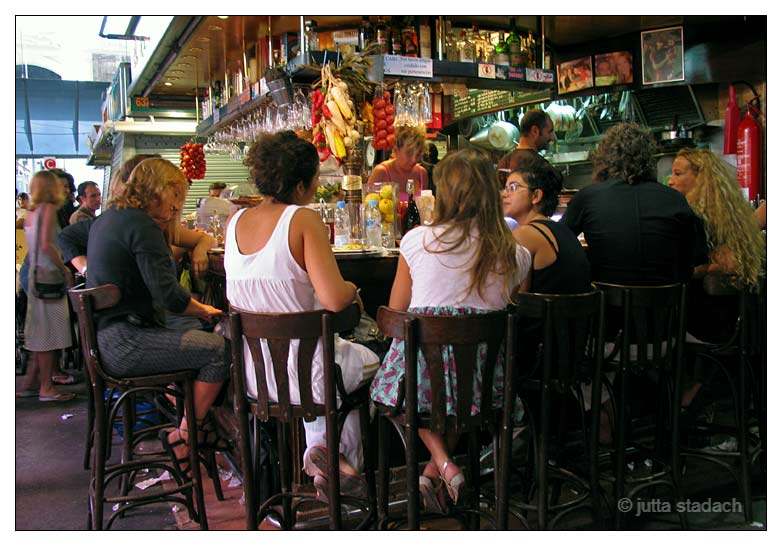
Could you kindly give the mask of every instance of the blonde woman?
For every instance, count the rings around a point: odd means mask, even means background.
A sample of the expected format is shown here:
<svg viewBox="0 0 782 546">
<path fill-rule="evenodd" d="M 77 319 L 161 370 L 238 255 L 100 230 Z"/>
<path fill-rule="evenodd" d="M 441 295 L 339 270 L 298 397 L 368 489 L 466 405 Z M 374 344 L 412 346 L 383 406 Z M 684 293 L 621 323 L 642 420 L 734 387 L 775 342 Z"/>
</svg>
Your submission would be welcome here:
<svg viewBox="0 0 782 546">
<path fill-rule="evenodd" d="M 200 428 L 208 433 L 202 423 L 228 375 L 228 368 L 224 359 L 224 343 L 221 336 L 199 330 L 175 330 L 162 327 L 161 309 L 193 316 L 210 323 L 222 315 L 220 310 L 196 301 L 179 285 L 171 263 L 171 250 L 167 243 L 172 232 L 173 219 L 177 218 L 183 205 L 188 187 L 187 181 L 179 169 L 165 159 L 153 158 L 142 161 L 133 170 L 123 192 L 112 200 L 91 229 L 87 252 L 89 263 L 88 288 L 110 283 L 118 286 L 122 294 L 120 302 L 114 307 L 97 314 L 97 338 L 103 364 L 109 373 L 121 377 L 161 373 L 185 369 L 199 370 L 194 388 L 195 412 Z M 180 461 L 187 456 L 187 429 L 184 423 L 162 438 L 167 449 Z M 206 433 L 198 442 L 211 440 Z"/>
<path fill-rule="evenodd" d="M 435 168 L 434 175 L 438 191 L 435 224 L 412 229 L 401 241 L 398 265 L 389 304 L 392 309 L 435 315 L 464 315 L 504 309 L 531 268 L 530 252 L 517 243 L 504 220 L 499 199 L 500 185 L 492 162 L 481 153 L 473 150 L 463 150 L 446 156 Z M 458 438 L 455 433 L 445 437 L 421 428 L 418 433 L 432 456 L 419 481 L 424 508 L 438 512 L 444 511 L 444 500 L 438 492 L 437 484 L 442 481 L 451 500 L 456 503 L 465 481 L 461 469 L 449 458 Z M 372 384 L 371 397 L 384 405 L 394 406 L 399 399 L 401 378 L 404 374 L 404 349 L 402 340 L 394 340 Z M 431 411 L 431 384 L 427 369 L 419 353 L 419 411 Z M 446 383 L 447 413 L 455 416 L 455 406 L 450 381 Z M 502 373 L 495 378 L 501 385 Z"/>
<path fill-rule="evenodd" d="M 427 189 L 429 184 L 427 171 L 420 163 L 424 152 L 425 144 L 425 137 L 422 131 L 414 127 L 403 126 L 396 129 L 392 158 L 377 165 L 373 170 L 369 179 L 369 183 L 391 183 L 396 184 L 398 193 L 406 192 L 406 182 L 411 179 L 417 184 L 415 192 L 417 196 L 422 189 Z"/>
<path fill-rule="evenodd" d="M 709 263 L 696 269 L 695 276 L 703 276 L 706 272 L 729 274 L 736 285 L 755 286 L 762 272 L 765 252 L 765 244 L 753 209 L 743 196 L 735 177 L 725 163 L 713 153 L 707 150 L 684 149 L 678 153 L 672 167 L 670 186 L 684 195 L 696 215 L 702 219 L 707 237 L 710 254 Z"/>
<path fill-rule="evenodd" d="M 703 341 L 719 342 L 728 339 L 734 330 L 738 314 L 738 302 L 735 296 L 710 296 L 704 292 L 702 280 L 704 276 L 712 274 L 726 275 L 736 287 L 756 287 L 764 269 L 765 243 L 753 209 L 744 198 L 735 177 L 725 163 L 712 152 L 705 150 L 684 149 L 679 152 L 673 163 L 670 186 L 684 195 L 696 215 L 702 220 L 709 251 L 708 262 L 695 268 L 693 281 L 688 285 L 688 333 Z M 698 381 L 684 393 L 682 405 L 688 407 L 702 386 Z"/>
<path fill-rule="evenodd" d="M 56 175 L 48 171 L 39 171 L 33 177 L 30 185 L 32 205 L 24 223 L 31 272 L 27 281 L 28 302 L 25 323 L 25 349 L 31 352 L 31 362 L 17 397 L 38 397 L 40 401 L 67 401 L 75 396 L 71 393 L 62 393 L 55 389 L 52 380 L 59 351 L 71 346 L 70 319 L 64 288 L 72 284 L 71 276 L 54 241 L 59 228 L 57 213 L 65 199 L 63 187 Z M 64 286 L 61 297 L 45 297 L 36 287 L 37 283 Z"/>
</svg>

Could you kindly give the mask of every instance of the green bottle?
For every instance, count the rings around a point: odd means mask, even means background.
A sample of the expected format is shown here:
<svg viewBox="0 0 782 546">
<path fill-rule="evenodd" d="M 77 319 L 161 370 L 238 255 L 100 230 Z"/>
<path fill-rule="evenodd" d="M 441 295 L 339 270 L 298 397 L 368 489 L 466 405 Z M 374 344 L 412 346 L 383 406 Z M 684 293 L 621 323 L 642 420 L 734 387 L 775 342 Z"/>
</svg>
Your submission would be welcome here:
<svg viewBox="0 0 782 546">
<path fill-rule="evenodd" d="M 495 64 L 509 66 L 509 52 L 508 45 L 504 37 L 504 33 L 500 32 L 499 35 L 499 40 L 495 47 Z"/>
<path fill-rule="evenodd" d="M 521 57 L 521 39 L 516 29 L 515 18 L 511 18 L 511 30 L 506 41 L 508 47 L 509 61 L 511 67 L 520 67 L 524 65 Z"/>
</svg>

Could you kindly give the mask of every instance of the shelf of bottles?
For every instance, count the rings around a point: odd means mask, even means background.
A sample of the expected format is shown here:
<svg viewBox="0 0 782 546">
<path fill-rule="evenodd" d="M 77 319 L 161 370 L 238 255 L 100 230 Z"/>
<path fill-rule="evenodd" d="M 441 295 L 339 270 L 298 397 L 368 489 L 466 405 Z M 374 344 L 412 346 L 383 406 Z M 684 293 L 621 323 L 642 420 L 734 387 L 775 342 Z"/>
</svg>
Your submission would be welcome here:
<svg viewBox="0 0 782 546">
<path fill-rule="evenodd" d="M 538 37 L 531 32 L 517 29 L 513 17 L 507 30 L 483 29 L 476 25 L 459 28 L 446 19 L 410 16 L 375 17 L 363 17 L 357 28 L 335 30 L 319 28 L 316 20 L 310 18 L 304 22 L 303 44 L 288 50 L 291 54 L 275 56 L 276 69 L 284 70 L 294 84 L 309 85 L 320 76 L 316 67 L 330 61 L 337 63 L 347 50 L 361 51 L 375 43 L 379 50 L 370 79 L 374 81 L 405 78 L 457 83 L 473 89 L 487 89 L 545 91 L 553 88 L 554 72 L 541 66 Z M 257 108 L 270 91 L 265 77 L 250 83 L 240 69 L 231 78 L 215 82 L 204 94 L 201 104 L 202 121 L 197 128 L 198 135 L 205 136 Z M 419 66 L 429 64 L 428 70 L 406 73 L 398 70 L 401 58 L 420 58 Z"/>
</svg>

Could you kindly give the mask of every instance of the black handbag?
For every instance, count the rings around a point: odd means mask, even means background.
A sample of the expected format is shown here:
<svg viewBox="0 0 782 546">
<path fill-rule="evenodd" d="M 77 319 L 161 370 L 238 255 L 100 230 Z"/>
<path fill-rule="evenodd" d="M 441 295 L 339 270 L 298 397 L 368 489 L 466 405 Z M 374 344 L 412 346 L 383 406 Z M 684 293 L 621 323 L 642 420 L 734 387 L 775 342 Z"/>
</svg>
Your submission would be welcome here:
<svg viewBox="0 0 782 546">
<path fill-rule="evenodd" d="M 39 281 L 38 268 L 39 246 L 41 245 L 36 240 L 35 261 L 33 268 L 33 295 L 39 299 L 48 300 L 60 299 L 64 297 L 66 292 L 65 280 L 57 282 L 43 282 Z M 41 225 L 41 211 L 38 212 L 36 238 L 39 237 Z"/>
</svg>

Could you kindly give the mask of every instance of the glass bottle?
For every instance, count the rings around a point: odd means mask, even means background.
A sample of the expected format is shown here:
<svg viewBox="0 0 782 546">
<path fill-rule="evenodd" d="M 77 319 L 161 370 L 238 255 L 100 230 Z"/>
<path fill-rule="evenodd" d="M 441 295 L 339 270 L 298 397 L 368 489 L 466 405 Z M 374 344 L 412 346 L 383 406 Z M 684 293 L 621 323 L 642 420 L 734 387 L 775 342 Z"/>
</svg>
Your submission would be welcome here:
<svg viewBox="0 0 782 546">
<path fill-rule="evenodd" d="M 523 62 L 521 56 L 521 39 L 516 29 L 515 18 L 511 18 L 511 29 L 506 41 L 508 46 L 509 62 L 510 66 L 515 67 L 523 67 Z"/>
<path fill-rule="evenodd" d="M 531 68 L 536 68 L 539 56 L 539 54 L 537 46 L 537 42 L 534 35 L 530 32 L 528 32 L 527 37 L 527 41 L 528 59 L 527 66 Z"/>
<path fill-rule="evenodd" d="M 509 66 L 508 45 L 505 40 L 503 32 L 499 32 L 499 40 L 495 47 L 495 64 Z"/>
<path fill-rule="evenodd" d="M 460 40 L 461 44 L 460 53 L 460 62 L 467 62 L 472 63 L 476 62 L 476 56 L 475 43 L 471 39 L 471 38 L 464 29 L 461 34 L 461 38 Z"/>
<path fill-rule="evenodd" d="M 376 40 L 380 47 L 380 54 L 385 54 L 389 53 L 388 42 L 388 29 L 386 24 L 384 20 L 380 18 L 377 25 L 376 30 Z"/>
<path fill-rule="evenodd" d="M 305 38 L 307 42 L 307 47 L 308 51 L 316 51 L 320 50 L 319 43 L 318 33 L 317 28 L 317 22 L 314 20 L 305 21 Z"/>
<path fill-rule="evenodd" d="M 378 248 L 382 247 L 382 217 L 377 207 L 379 203 L 375 200 L 370 200 L 368 203 L 369 208 L 365 213 L 365 229 L 367 244 L 368 247 L 373 248 Z"/>
<path fill-rule="evenodd" d="M 369 43 L 374 40 L 374 32 L 368 16 L 362 16 L 360 25 L 359 30 L 359 45 L 359 51 L 364 51 Z"/>
<path fill-rule="evenodd" d="M 400 30 L 397 28 L 393 28 L 391 31 L 391 51 L 393 55 L 402 55 L 403 50 L 402 47 L 402 42 Z"/>
<path fill-rule="evenodd" d="M 412 179 L 408 179 L 406 187 L 408 196 L 408 204 L 403 227 L 403 234 L 420 225 L 421 223 L 420 215 L 414 199 L 415 187 L 415 183 Z"/>
</svg>

